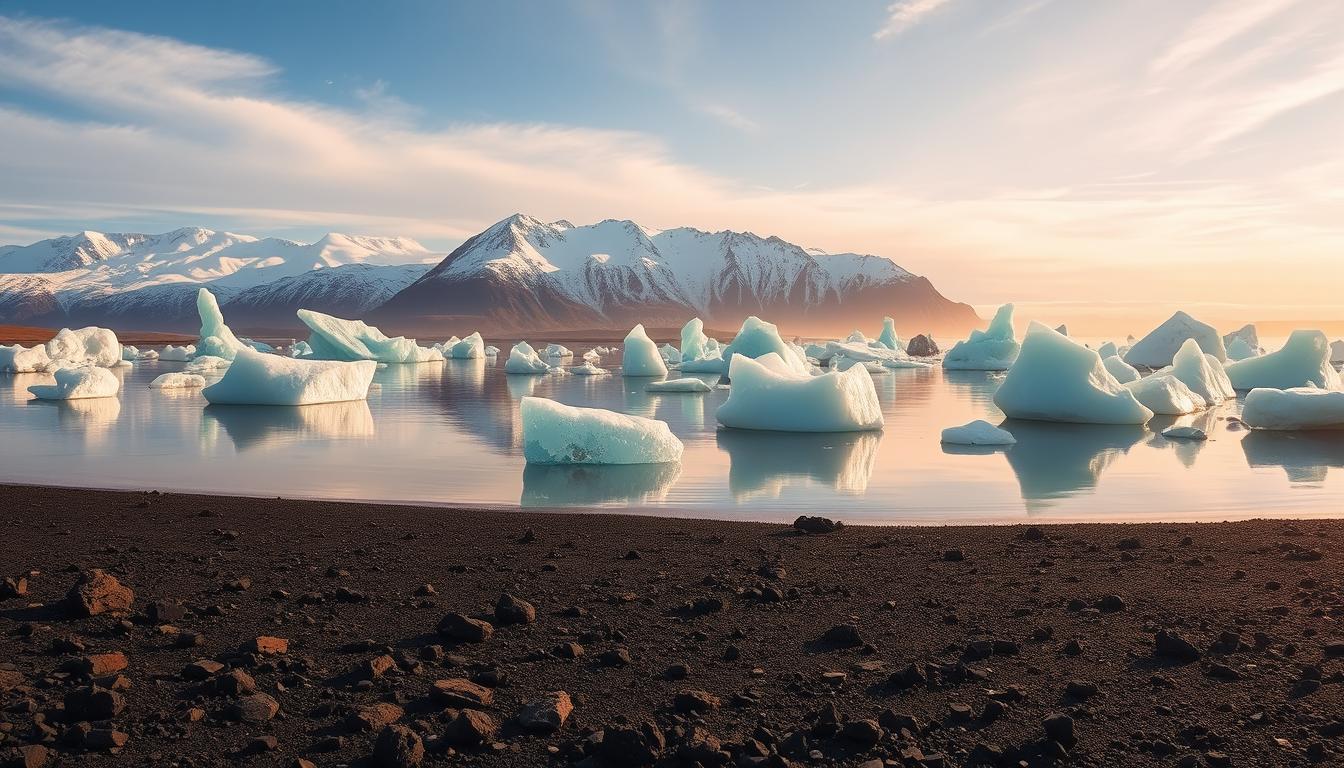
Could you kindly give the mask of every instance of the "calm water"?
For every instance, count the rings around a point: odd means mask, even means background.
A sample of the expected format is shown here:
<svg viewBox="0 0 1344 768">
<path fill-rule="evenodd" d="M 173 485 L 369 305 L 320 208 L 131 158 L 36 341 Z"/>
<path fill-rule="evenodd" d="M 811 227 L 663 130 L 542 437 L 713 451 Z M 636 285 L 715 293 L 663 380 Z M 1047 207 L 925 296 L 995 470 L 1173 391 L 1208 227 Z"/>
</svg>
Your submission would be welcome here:
<svg viewBox="0 0 1344 768">
<path fill-rule="evenodd" d="M 821 436 L 717 430 L 713 413 L 728 393 L 654 395 L 643 392 L 644 381 L 611 376 L 510 376 L 486 361 L 451 361 L 380 369 L 367 402 L 299 407 L 207 407 L 199 393 L 150 390 L 147 382 L 181 363 L 147 362 L 117 372 L 124 384 L 119 398 L 53 403 L 31 401 L 25 387 L 49 380 L 43 375 L 0 375 L 0 482 L 467 505 L 612 508 L 667 515 L 779 520 L 809 511 L 860 522 L 970 522 L 1224 519 L 1260 516 L 1338 516 L 1344 508 L 1344 434 L 1276 434 L 1226 430 L 1226 417 L 1240 412 L 1236 402 L 1186 420 L 1210 433 L 1208 442 L 1167 441 L 1157 433 L 1174 419 L 1156 420 L 1149 429 L 1015 422 L 1006 425 L 1020 442 L 1007 451 L 974 451 L 940 446 L 940 429 L 976 418 L 1002 420 L 991 399 L 998 383 L 991 373 L 898 370 L 874 377 L 888 424 L 882 433 Z M 687 446 L 680 466 L 594 467 L 526 467 L 521 457 L 517 401 L 525 395 L 546 396 L 570 405 L 593 406 L 665 420 Z"/>
</svg>

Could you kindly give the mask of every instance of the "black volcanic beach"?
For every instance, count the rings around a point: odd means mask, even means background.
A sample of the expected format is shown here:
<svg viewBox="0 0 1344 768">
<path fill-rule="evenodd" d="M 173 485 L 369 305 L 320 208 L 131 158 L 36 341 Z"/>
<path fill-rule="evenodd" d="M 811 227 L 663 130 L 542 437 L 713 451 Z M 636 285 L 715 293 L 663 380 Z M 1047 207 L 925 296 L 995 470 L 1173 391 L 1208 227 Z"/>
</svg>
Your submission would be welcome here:
<svg viewBox="0 0 1344 768">
<path fill-rule="evenodd" d="M 3 486 L 0 500 L 0 757 L 14 765 L 501 765 L 859 765 L 863 766 L 1062 765 L 1262 766 L 1336 764 L 1344 753 L 1344 644 L 1339 521 L 942 527 L 795 526 L 605 515 L 492 511 Z"/>
</svg>

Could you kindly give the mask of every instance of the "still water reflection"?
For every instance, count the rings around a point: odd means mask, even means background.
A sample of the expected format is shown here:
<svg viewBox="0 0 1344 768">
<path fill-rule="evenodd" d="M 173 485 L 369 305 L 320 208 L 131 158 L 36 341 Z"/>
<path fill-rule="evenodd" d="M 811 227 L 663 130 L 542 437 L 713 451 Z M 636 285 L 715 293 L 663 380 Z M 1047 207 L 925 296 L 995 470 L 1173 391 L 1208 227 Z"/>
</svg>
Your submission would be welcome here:
<svg viewBox="0 0 1344 768">
<path fill-rule="evenodd" d="M 383 368 L 366 402 L 287 408 L 206 405 L 198 392 L 150 390 L 149 380 L 182 364 L 154 361 L 116 372 L 124 381 L 120 397 L 52 404 L 32 401 L 25 387 L 48 380 L 42 375 L 0 376 L 0 482 L 474 505 L 627 509 L 654 514 L 781 520 L 806 511 L 871 522 L 940 522 L 1125 519 L 1219 519 L 1268 515 L 1329 516 L 1344 510 L 1344 433 L 1280 434 L 1229 430 L 1227 417 L 1239 413 L 1239 402 L 1197 416 L 1156 420 L 1146 428 L 1007 422 L 1019 444 L 1006 449 L 969 449 L 940 445 L 941 428 L 975 419 L 1003 420 L 991 401 L 1001 377 L 979 372 L 894 371 L 874 377 L 888 426 L 881 433 L 806 435 L 717 430 L 713 414 L 728 392 L 648 394 L 643 381 L 611 376 L 508 376 L 494 363 L 480 360 Z M 631 467 L 526 467 L 521 457 L 517 401 L 528 394 L 665 420 L 687 446 L 682 463 Z M 1206 443 L 1161 438 L 1160 429 L 1175 423 L 1197 425 L 1211 436 Z"/>
</svg>

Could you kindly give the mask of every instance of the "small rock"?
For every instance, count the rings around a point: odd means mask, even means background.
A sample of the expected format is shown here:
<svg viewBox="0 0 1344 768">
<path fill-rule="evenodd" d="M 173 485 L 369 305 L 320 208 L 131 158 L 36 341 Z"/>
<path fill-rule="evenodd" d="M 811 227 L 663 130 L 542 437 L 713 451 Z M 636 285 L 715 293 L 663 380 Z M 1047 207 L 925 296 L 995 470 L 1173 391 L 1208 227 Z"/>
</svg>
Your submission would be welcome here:
<svg viewBox="0 0 1344 768">
<path fill-rule="evenodd" d="M 377 731 L 401 719 L 404 714 L 403 708 L 389 702 L 379 702 L 369 705 L 357 707 L 349 716 L 346 721 L 347 728 L 352 731 L 363 731 L 370 732 Z"/>
<path fill-rule="evenodd" d="M 1192 644 L 1174 631 L 1160 630 L 1156 633 L 1154 651 L 1156 656 L 1187 662 L 1197 661 L 1201 656 L 1200 651 Z"/>
<path fill-rule="evenodd" d="M 449 724 L 445 732 L 445 738 L 452 744 L 460 746 L 478 746 L 493 739 L 500 727 L 493 717 L 483 712 L 473 709 L 461 709 Z"/>
<path fill-rule="evenodd" d="M 119 614 L 130 612 L 134 597 L 133 591 L 123 585 L 114 577 L 99 569 L 82 572 L 76 583 L 66 595 L 65 604 L 68 610 L 75 615 L 89 617 L 106 613 Z"/>
<path fill-rule="evenodd" d="M 824 534 L 834 532 L 843 528 L 843 522 L 835 521 L 824 517 L 803 515 L 797 518 L 792 525 L 795 529 L 805 534 Z"/>
<path fill-rule="evenodd" d="M 1073 718 L 1064 713 L 1055 713 L 1046 717 L 1042 723 L 1047 739 L 1071 748 L 1076 742 Z"/>
<path fill-rule="evenodd" d="M 530 602 L 504 592 L 499 598 L 495 607 L 495 619 L 497 625 L 524 624 L 529 624 L 534 622 L 536 618 L 536 609 Z"/>
<path fill-rule="evenodd" d="M 674 696 L 673 706 L 676 711 L 682 713 L 702 713 L 720 708 L 720 700 L 715 696 L 704 691 L 692 690 L 678 693 Z"/>
<path fill-rule="evenodd" d="M 433 683 L 433 695 L 441 701 L 452 706 L 478 709 L 488 707 L 493 703 L 493 693 L 490 689 L 462 678 L 440 679 Z"/>
<path fill-rule="evenodd" d="M 279 703 L 266 693 L 255 693 L 241 697 L 228 711 L 233 719 L 249 723 L 259 723 L 268 721 L 276 715 L 280 708 Z"/>
<path fill-rule="evenodd" d="M 545 695 L 542 699 L 526 705 L 517 716 L 518 723 L 525 730 L 536 733 L 551 733 L 561 728 L 573 710 L 573 704 L 570 696 L 565 691 L 555 691 Z"/>
<path fill-rule="evenodd" d="M 244 649 L 250 652 L 265 656 L 283 654 L 288 653 L 288 639 L 269 636 L 259 636 L 247 644 Z"/>
<path fill-rule="evenodd" d="M 374 762 L 380 768 L 413 768 L 422 764 L 425 754 L 424 744 L 420 736 L 409 727 L 398 725 L 389 725 L 380 732 L 375 745 L 373 754 Z"/>
<path fill-rule="evenodd" d="M 824 633 L 821 640 L 826 643 L 847 647 L 862 646 L 863 641 L 856 624 L 846 623 L 833 626 Z"/>
<path fill-rule="evenodd" d="M 457 642 L 483 642 L 493 635 L 494 627 L 488 622 L 468 617 L 459 613 L 449 613 L 440 620 L 437 629 L 438 633 L 447 639 Z"/>
</svg>

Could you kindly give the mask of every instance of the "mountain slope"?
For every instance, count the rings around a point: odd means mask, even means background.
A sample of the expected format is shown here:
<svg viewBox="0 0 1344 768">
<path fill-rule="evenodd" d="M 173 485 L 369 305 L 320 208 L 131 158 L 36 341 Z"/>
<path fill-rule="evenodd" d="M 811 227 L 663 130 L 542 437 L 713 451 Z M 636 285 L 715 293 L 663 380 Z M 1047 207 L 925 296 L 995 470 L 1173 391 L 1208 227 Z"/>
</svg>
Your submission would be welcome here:
<svg viewBox="0 0 1344 768">
<path fill-rule="evenodd" d="M 857 254 L 829 254 L 803 248 L 774 237 L 727 231 L 712 233 L 689 228 L 655 231 L 629 221 L 609 220 L 581 227 L 562 221 L 548 224 L 520 214 L 502 221 L 470 239 L 375 312 L 375 319 L 402 328 L 437 329 L 472 321 L 494 330 L 625 327 L 637 322 L 675 326 L 696 315 L 720 327 L 736 325 L 747 315 L 758 314 L 797 332 L 832 333 L 869 325 L 889 314 L 904 331 L 962 331 L 979 323 L 971 307 L 946 300 L 929 282 L 884 258 Z"/>
</svg>

